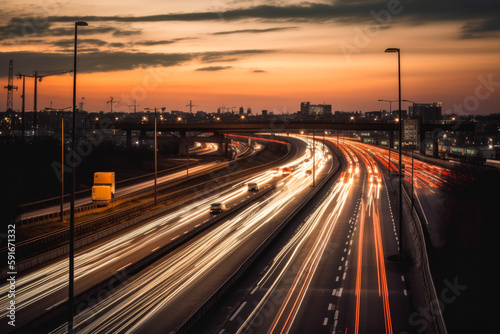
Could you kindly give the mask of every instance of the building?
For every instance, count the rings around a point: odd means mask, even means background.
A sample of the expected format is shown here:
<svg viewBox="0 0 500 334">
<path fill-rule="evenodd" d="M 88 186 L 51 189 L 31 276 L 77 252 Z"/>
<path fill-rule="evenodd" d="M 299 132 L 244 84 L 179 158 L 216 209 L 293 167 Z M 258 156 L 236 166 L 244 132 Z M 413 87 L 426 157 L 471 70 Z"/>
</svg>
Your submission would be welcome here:
<svg viewBox="0 0 500 334">
<path fill-rule="evenodd" d="M 327 104 L 321 104 L 313 105 L 309 103 L 311 102 L 301 102 L 301 116 L 314 117 L 331 115 L 332 113 L 332 106 Z"/>
<path fill-rule="evenodd" d="M 442 118 L 441 110 L 442 104 L 441 102 L 433 102 L 435 103 L 423 104 L 415 104 L 409 108 L 410 112 L 411 118 L 415 118 L 419 119 L 423 124 L 430 121 L 434 121 L 441 120 Z"/>
<path fill-rule="evenodd" d="M 419 129 L 419 123 L 418 119 L 403 119 L 403 143 L 404 143 L 409 146 L 412 147 L 418 143 Z"/>
</svg>

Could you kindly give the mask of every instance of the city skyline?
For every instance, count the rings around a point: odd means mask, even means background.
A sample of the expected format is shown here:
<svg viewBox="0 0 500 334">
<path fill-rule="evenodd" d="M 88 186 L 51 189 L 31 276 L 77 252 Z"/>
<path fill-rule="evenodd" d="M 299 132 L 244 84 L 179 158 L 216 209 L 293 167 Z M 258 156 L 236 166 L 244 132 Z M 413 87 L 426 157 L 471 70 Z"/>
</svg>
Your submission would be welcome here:
<svg viewBox="0 0 500 334">
<path fill-rule="evenodd" d="M 104 4 L 88 0 L 85 5 L 23 1 L 12 3 L 2 1 L 4 24 L 0 29 L 0 78 L 7 85 L 8 60 L 14 59 L 14 73 L 30 74 L 34 71 L 71 70 L 74 20 L 86 20 L 90 26 L 79 29 L 78 102 L 84 96 L 85 110 L 110 112 L 110 96 L 115 98 L 114 111 L 133 112 L 134 99 L 140 110 L 144 108 L 165 107 L 169 110 L 190 110 L 186 105 L 192 100 L 196 110 L 216 112 L 218 107 L 249 107 L 256 112 L 265 109 L 277 114 L 297 111 L 301 101 L 332 104 L 332 110 L 356 110 L 365 111 L 389 109 L 389 105 L 377 99 L 397 100 L 397 58 L 383 52 L 387 47 L 401 48 L 402 98 L 420 103 L 443 102 L 443 113 L 474 114 L 486 115 L 497 112 L 500 104 L 500 69 L 497 62 L 500 53 L 498 17 L 500 6 L 486 1 L 440 2 L 418 1 L 319 1 L 312 2 L 214 1 L 210 2 L 194 1 L 147 1 L 138 5 L 131 1 Z M 38 87 L 38 110 L 46 107 L 65 108 L 71 105 L 72 74 L 46 77 Z M 33 109 L 33 79 L 26 79 L 26 109 Z M 20 110 L 22 81 L 14 77 L 14 85 L 20 88 L 14 92 L 14 110 Z M 5 109 L 7 93 L 5 89 L 0 96 L 0 111 Z"/>
</svg>

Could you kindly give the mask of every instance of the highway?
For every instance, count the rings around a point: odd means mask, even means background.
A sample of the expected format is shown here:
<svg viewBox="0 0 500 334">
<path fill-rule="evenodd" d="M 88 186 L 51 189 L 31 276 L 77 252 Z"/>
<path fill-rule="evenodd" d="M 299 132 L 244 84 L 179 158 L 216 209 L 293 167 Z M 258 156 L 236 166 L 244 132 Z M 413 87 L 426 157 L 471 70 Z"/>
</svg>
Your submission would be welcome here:
<svg viewBox="0 0 500 334">
<path fill-rule="evenodd" d="M 397 254 L 399 245 L 396 218 L 390 203 L 385 174 L 379 169 L 388 167 L 387 150 L 352 141 L 343 141 L 340 148 L 345 160 L 337 178 L 331 179 L 278 239 L 237 287 L 237 291 L 211 319 L 201 321 L 207 332 L 220 333 L 298 333 L 307 332 L 390 333 L 411 330 L 408 323 L 411 307 L 408 297 L 408 277 L 386 262 L 389 255 Z M 97 282 L 120 276 L 120 271 L 213 217 L 208 211 L 211 202 L 222 202 L 231 207 L 253 196 L 245 185 L 256 181 L 261 187 L 276 182 L 276 189 L 229 216 L 140 272 L 115 291 L 107 292 L 98 303 L 79 313 L 74 321 L 78 332 L 168 332 L 182 324 L 241 264 L 276 227 L 279 222 L 304 198 L 312 182 L 310 171 L 315 160 L 318 180 L 326 176 L 335 167 L 335 162 L 316 141 L 316 156 L 312 158 L 312 143 L 304 138 L 296 155 L 279 172 L 269 171 L 252 176 L 229 189 L 151 220 L 137 228 L 130 229 L 78 251 L 76 258 L 76 293 L 83 291 Z M 20 325 L 67 300 L 67 259 L 62 259 L 23 274 L 16 283 L 16 321 Z M 448 170 L 414 161 L 414 173 L 418 183 L 417 192 L 426 189 L 452 185 L 459 177 Z M 8 300 L 3 290 L 0 306 L 5 310 Z M 398 163 L 394 154 L 391 159 L 393 171 Z M 289 168 L 294 172 L 283 176 L 282 171 Z M 65 332 L 63 323 L 55 332 Z"/>
<path fill-rule="evenodd" d="M 212 217 L 209 212 L 210 202 L 225 202 L 229 208 L 253 195 L 247 191 L 246 183 L 251 182 L 257 182 L 262 186 L 277 181 L 271 170 L 258 175 L 253 176 L 229 189 L 208 197 L 152 220 L 137 228 L 131 229 L 78 251 L 75 260 L 76 271 L 75 292 L 82 291 L 98 282 L 120 274 L 120 270 L 183 234 L 198 226 Z M 16 299 L 16 320 L 19 325 L 63 302 L 67 296 L 67 259 L 65 258 L 23 274 L 16 283 L 18 295 Z M 2 307 L 1 315 L 5 317 L 7 298 L 7 294 L 2 292 L 0 303 Z M 305 143 L 300 154 L 294 158 L 296 164 L 300 164 L 304 159 Z M 303 164 L 302 168 L 310 167 Z"/>
<path fill-rule="evenodd" d="M 311 168 L 312 161 L 305 163 L 305 159 L 310 158 L 310 153 L 305 153 L 285 166 L 298 166 L 290 176 L 274 176 L 269 172 L 260 177 L 279 179 L 279 185 L 276 190 L 240 212 L 236 213 L 213 228 L 200 235 L 165 258 L 140 273 L 129 283 L 121 289 L 95 306 L 88 309 L 79 314 L 76 319 L 76 328 L 81 333 L 108 332 L 167 332 L 179 326 L 189 315 L 192 310 L 209 296 L 269 234 L 279 223 L 280 219 L 297 204 L 310 186 L 312 181 L 303 171 Z M 317 149 L 317 171 L 320 177 L 333 168 L 332 159 L 324 161 L 322 152 Z M 59 330 L 64 331 L 64 324 Z"/>
<path fill-rule="evenodd" d="M 347 159 L 340 177 L 332 180 L 310 205 L 308 210 L 294 220 L 290 229 L 263 258 L 236 289 L 235 296 L 228 298 L 227 302 L 217 306 L 218 310 L 191 332 L 195 333 L 202 328 L 208 328 L 207 333 L 389 333 L 397 330 L 406 330 L 405 322 L 392 319 L 407 319 L 410 313 L 410 305 L 405 293 L 405 283 L 400 274 L 386 269 L 386 255 L 396 253 L 398 245 L 394 222 L 383 180 L 369 177 L 378 172 L 376 162 L 365 152 L 343 144 L 342 150 Z"/>
</svg>

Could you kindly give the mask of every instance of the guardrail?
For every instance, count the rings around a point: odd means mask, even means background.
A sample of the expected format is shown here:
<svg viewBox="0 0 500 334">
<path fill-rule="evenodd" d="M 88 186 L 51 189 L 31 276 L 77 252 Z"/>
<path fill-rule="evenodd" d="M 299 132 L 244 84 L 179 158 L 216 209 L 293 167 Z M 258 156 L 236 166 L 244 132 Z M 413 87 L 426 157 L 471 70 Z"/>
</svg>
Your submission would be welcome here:
<svg viewBox="0 0 500 334">
<path fill-rule="evenodd" d="M 412 219 L 409 219 L 409 226 L 416 255 L 418 273 L 424 288 L 424 298 L 430 310 L 430 314 L 434 315 L 436 321 L 431 322 L 434 327 L 434 333 L 442 334 L 446 334 L 447 332 L 442 313 L 439 307 L 438 298 L 435 288 L 430 270 L 429 260 L 427 253 L 426 241 L 421 218 L 414 201 L 412 208 L 412 201 L 408 194 L 406 189 L 402 186 L 405 201 L 409 208 L 405 208 L 410 211 Z"/>
<path fill-rule="evenodd" d="M 189 315 L 179 327 L 172 331 L 176 333 L 188 333 L 189 331 L 201 318 L 224 294 L 244 273 L 270 244 L 283 229 L 306 205 L 317 193 L 338 171 L 340 167 L 340 156 L 339 158 L 339 165 L 313 189 L 300 204 L 291 212 L 287 216 L 275 229 L 246 259 L 235 271 L 232 275 L 223 282 L 215 292 L 211 295 L 195 310 Z M 327 143 L 333 153 L 334 151 L 332 144 Z M 335 152 L 337 156 L 339 155 Z"/>
</svg>

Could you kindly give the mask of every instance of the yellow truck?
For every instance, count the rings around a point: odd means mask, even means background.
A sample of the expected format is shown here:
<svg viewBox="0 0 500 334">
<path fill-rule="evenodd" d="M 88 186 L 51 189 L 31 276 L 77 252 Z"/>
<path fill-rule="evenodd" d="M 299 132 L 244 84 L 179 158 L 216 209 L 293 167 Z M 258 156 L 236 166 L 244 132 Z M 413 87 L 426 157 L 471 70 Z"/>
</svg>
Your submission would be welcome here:
<svg viewBox="0 0 500 334">
<path fill-rule="evenodd" d="M 114 195 L 115 191 L 115 172 L 95 172 L 94 175 L 94 184 L 92 188 L 92 201 L 99 205 L 108 205 L 111 201 Z"/>
</svg>

